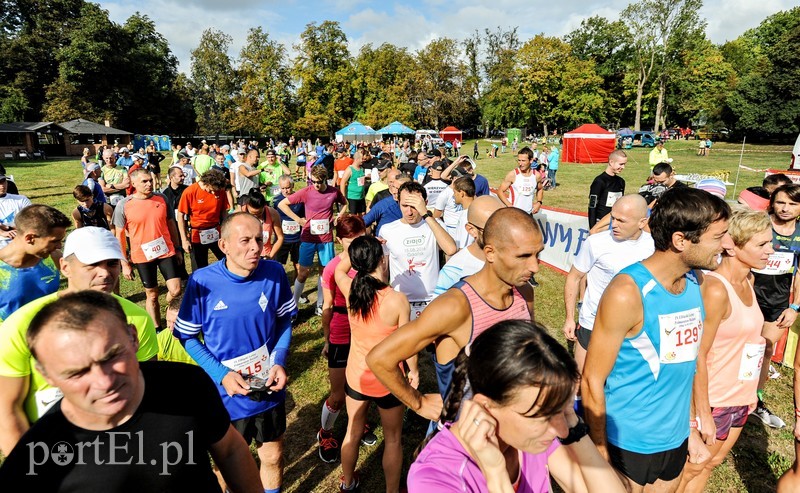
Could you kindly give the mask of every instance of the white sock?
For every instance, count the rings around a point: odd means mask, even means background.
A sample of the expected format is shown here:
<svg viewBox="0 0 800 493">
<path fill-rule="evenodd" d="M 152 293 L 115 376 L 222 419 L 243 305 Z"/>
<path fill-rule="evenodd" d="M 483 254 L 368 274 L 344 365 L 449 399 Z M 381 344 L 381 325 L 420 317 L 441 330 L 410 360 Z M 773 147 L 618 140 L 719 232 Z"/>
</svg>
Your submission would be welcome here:
<svg viewBox="0 0 800 493">
<path fill-rule="evenodd" d="M 321 425 L 324 430 L 328 431 L 332 429 L 339 414 L 341 410 L 334 410 L 330 408 L 326 399 L 322 407 L 321 421 Z"/>
<path fill-rule="evenodd" d="M 299 304 L 299 299 L 302 294 L 304 288 L 304 284 L 297 280 L 295 280 L 294 284 L 294 288 L 293 297 L 296 304 Z"/>
<path fill-rule="evenodd" d="M 323 305 L 323 296 L 321 280 L 321 273 L 318 278 L 317 289 L 317 299 L 316 304 L 318 309 L 321 310 Z"/>
</svg>

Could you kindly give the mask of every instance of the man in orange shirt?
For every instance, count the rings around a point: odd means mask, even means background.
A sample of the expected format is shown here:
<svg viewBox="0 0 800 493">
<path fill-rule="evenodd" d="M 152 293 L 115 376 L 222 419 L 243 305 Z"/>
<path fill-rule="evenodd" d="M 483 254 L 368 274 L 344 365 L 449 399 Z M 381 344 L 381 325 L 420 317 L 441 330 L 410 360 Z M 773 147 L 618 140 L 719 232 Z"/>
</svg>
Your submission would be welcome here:
<svg viewBox="0 0 800 493">
<path fill-rule="evenodd" d="M 116 228 L 116 234 L 123 252 L 128 252 L 122 263 L 122 271 L 126 279 L 133 280 L 134 276 L 131 264 L 135 265 L 145 289 L 146 299 L 146 310 L 156 324 L 157 330 L 161 325 L 157 273 L 156 269 L 160 270 L 165 280 L 168 291 L 167 302 L 181 293 L 181 285 L 177 266 L 183 263 L 183 254 L 178 242 L 179 238 L 173 210 L 168 204 L 166 197 L 159 192 L 153 192 L 153 183 L 151 173 L 145 169 L 138 169 L 131 173 L 130 179 L 136 191 L 119 202 L 115 209 L 113 221 Z M 131 245 L 128 251 L 128 239 Z"/>
<path fill-rule="evenodd" d="M 202 174 L 197 182 L 187 188 L 182 195 L 178 207 L 180 217 L 177 219 L 183 250 L 191 252 L 192 271 L 208 266 L 208 254 L 209 248 L 218 260 L 225 256 L 217 244 L 219 238 L 219 226 L 226 216 L 229 205 L 225 189 L 228 180 L 221 172 L 212 169 Z"/>
<path fill-rule="evenodd" d="M 354 160 L 348 153 L 346 147 L 341 147 L 335 152 L 336 160 L 334 163 L 334 183 L 335 187 L 339 188 L 341 178 L 348 167 L 353 164 Z"/>
</svg>

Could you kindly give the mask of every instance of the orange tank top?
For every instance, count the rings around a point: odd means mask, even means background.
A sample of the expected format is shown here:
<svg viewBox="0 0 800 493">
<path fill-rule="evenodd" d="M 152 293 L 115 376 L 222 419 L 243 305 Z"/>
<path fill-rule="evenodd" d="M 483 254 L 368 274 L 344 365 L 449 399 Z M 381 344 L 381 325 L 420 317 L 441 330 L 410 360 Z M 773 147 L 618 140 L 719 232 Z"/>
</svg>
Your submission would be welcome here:
<svg viewBox="0 0 800 493">
<path fill-rule="evenodd" d="M 379 315 L 381 306 L 386 295 L 392 290 L 389 286 L 377 292 L 372 317 L 366 321 L 359 315 L 349 312 L 348 316 L 350 323 L 351 336 L 350 349 L 346 369 L 346 382 L 353 390 L 370 397 L 382 397 L 388 395 L 389 391 L 375 376 L 366 364 L 366 357 L 370 350 L 396 330 L 398 325 L 391 326 L 384 324 Z"/>
<path fill-rule="evenodd" d="M 270 207 L 265 207 L 262 219 L 263 248 L 261 254 L 262 258 L 270 255 L 272 248 L 272 238 L 274 230 L 274 226 Z"/>
<path fill-rule="evenodd" d="M 727 279 L 714 272 L 709 272 L 705 275 L 719 279 L 726 288 L 731 306 L 730 316 L 720 324 L 707 357 L 709 399 L 711 407 L 755 406 L 757 386 L 765 348 L 765 340 L 761 335 L 764 318 L 756 301 L 755 292 L 750 284 L 751 304 L 746 306 Z"/>
</svg>

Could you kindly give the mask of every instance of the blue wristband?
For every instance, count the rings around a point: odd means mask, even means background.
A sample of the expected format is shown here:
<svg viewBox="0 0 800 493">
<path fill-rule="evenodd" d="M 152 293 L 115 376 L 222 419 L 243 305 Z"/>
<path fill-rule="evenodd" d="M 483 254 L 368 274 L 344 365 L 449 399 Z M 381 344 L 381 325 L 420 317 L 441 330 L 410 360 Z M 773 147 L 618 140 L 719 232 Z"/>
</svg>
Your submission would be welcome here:
<svg viewBox="0 0 800 493">
<path fill-rule="evenodd" d="M 800 312 L 800 305 L 796 304 L 790 304 L 789 307 L 790 308 L 796 312 Z"/>
</svg>

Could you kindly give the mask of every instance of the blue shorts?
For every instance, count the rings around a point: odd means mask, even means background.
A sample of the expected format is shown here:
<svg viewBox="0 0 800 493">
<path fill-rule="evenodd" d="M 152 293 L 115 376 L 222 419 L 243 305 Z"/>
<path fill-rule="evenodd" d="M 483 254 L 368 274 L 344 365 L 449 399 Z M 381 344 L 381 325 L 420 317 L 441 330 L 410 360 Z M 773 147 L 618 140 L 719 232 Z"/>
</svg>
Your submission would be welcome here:
<svg viewBox="0 0 800 493">
<path fill-rule="evenodd" d="M 335 255 L 333 242 L 323 243 L 319 243 L 301 242 L 300 246 L 299 265 L 305 267 L 312 267 L 314 259 L 314 254 L 317 253 L 319 258 L 319 263 L 324 267 L 332 260 Z"/>
</svg>

